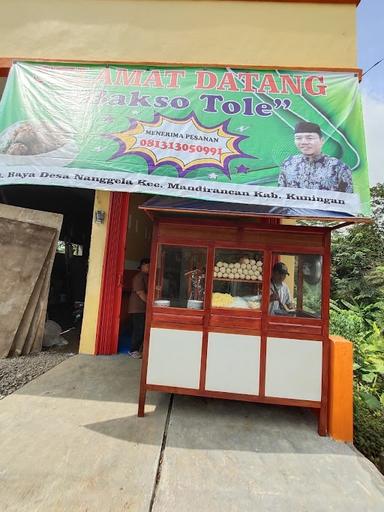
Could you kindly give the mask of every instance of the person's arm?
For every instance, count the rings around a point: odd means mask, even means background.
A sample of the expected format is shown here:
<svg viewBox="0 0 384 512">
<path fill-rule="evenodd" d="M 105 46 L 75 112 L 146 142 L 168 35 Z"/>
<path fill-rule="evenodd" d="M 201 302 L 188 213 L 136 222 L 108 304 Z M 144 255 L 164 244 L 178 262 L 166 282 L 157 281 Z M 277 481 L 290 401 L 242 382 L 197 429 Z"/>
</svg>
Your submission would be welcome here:
<svg viewBox="0 0 384 512">
<path fill-rule="evenodd" d="M 142 275 L 141 274 L 137 274 L 134 278 L 132 284 L 132 290 L 145 304 L 147 300 L 147 294 L 145 288 L 145 283 Z"/>
<path fill-rule="evenodd" d="M 270 302 L 277 301 L 279 301 L 279 296 L 277 292 L 275 291 L 271 291 L 270 298 Z"/>
<path fill-rule="evenodd" d="M 145 291 L 143 290 L 139 290 L 137 291 L 136 292 L 136 293 L 141 300 L 146 303 L 147 301 L 147 295 Z"/>
<path fill-rule="evenodd" d="M 276 301 L 280 301 L 280 297 L 279 296 L 278 291 L 273 281 L 274 280 L 271 280 L 270 287 L 270 303 Z"/>
<path fill-rule="evenodd" d="M 282 302 L 281 305 L 282 309 L 288 312 L 289 311 L 291 311 L 295 309 L 294 304 L 290 302 L 286 303 L 283 304 Z"/>
<path fill-rule="evenodd" d="M 289 287 L 286 284 L 286 296 L 285 298 L 286 300 L 284 305 L 287 311 L 295 309 L 295 305 L 293 301 Z"/>
</svg>

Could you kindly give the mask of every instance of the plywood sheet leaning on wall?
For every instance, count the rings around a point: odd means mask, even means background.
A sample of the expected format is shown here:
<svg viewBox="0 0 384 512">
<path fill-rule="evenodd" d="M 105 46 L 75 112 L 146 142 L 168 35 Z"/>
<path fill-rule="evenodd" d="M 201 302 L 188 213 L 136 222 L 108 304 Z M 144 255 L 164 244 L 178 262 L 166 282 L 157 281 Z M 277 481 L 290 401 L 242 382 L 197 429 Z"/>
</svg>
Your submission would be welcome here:
<svg viewBox="0 0 384 512">
<path fill-rule="evenodd" d="M 50 277 L 62 221 L 62 215 L 19 208 L 7 205 L 0 205 L 0 237 L 1 255 L 0 278 L 0 357 L 27 354 L 31 352 L 37 352 L 41 350 L 46 314 L 49 290 Z"/>
</svg>

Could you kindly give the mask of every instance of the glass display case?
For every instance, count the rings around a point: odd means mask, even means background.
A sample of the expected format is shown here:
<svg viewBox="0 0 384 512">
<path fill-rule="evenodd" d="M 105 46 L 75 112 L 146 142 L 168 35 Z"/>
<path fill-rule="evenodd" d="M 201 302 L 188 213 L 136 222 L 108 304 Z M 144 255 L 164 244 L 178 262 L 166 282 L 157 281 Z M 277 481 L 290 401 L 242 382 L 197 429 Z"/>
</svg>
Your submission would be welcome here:
<svg viewBox="0 0 384 512">
<path fill-rule="evenodd" d="M 206 248 L 190 247 L 184 247 L 169 245 L 160 245 L 157 261 L 155 294 L 154 301 L 154 307 L 175 307 L 180 308 L 203 309 L 205 292 L 205 276 L 207 253 Z"/>
<path fill-rule="evenodd" d="M 207 263 L 207 249 L 196 247 L 183 247 L 172 245 L 160 245 L 157 260 L 155 294 L 153 303 L 155 307 L 170 307 L 196 309 L 203 309 L 205 304 L 206 271 Z M 212 308 L 248 309 L 261 310 L 263 274 L 263 252 L 257 251 L 217 248 L 214 254 L 213 280 L 211 302 Z"/>
<path fill-rule="evenodd" d="M 264 286 L 269 296 L 268 314 L 272 316 L 322 319 L 322 293 L 323 259 L 322 254 L 299 254 L 271 252 L 271 266 L 269 282 L 265 283 L 264 251 L 256 250 L 214 247 L 209 260 L 207 247 L 198 247 L 161 244 L 158 249 L 153 307 L 176 308 L 204 310 L 209 303 L 212 310 L 233 310 L 255 310 L 261 312 Z M 208 266 L 212 267 L 211 276 L 210 297 L 206 297 L 206 279 Z"/>
<path fill-rule="evenodd" d="M 215 256 L 213 275 L 212 308 L 220 308 L 261 309 L 262 288 L 263 274 L 263 254 L 260 252 L 231 249 L 216 249 Z"/>
<path fill-rule="evenodd" d="M 156 219 L 152 245 L 146 329 L 143 357 L 143 370 L 138 414 L 144 415 L 145 394 L 147 390 L 279 404 L 320 408 L 319 431 L 324 432 L 327 416 L 325 379 L 328 371 L 328 327 L 330 255 L 329 232 L 324 229 L 279 225 L 260 225 L 233 220 L 216 222 L 212 219 L 180 218 Z"/>
<path fill-rule="evenodd" d="M 302 317 L 321 319 L 322 291 L 322 273 L 323 259 L 320 254 L 278 254 L 274 253 L 272 259 L 276 263 L 272 266 L 271 275 L 270 288 L 269 315 Z"/>
</svg>

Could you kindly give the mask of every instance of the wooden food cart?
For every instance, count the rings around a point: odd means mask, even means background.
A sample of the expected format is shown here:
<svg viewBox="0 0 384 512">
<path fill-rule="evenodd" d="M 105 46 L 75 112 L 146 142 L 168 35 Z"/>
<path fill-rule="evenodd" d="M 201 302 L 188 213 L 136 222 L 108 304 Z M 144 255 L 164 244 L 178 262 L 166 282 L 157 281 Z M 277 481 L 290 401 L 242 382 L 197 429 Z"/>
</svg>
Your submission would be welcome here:
<svg viewBox="0 0 384 512">
<path fill-rule="evenodd" d="M 327 413 L 329 346 L 330 244 L 331 227 L 300 226 L 281 224 L 276 218 L 255 216 L 250 212 L 203 212 L 163 207 L 150 203 L 142 206 L 154 221 L 147 313 L 138 415 L 143 417 L 147 390 L 266 403 L 308 407 L 319 410 L 318 432 L 322 435 L 327 434 Z M 273 310 L 270 303 L 272 268 L 278 261 L 286 263 L 289 272 L 286 281 L 295 302 L 295 310 L 286 313 Z"/>
</svg>

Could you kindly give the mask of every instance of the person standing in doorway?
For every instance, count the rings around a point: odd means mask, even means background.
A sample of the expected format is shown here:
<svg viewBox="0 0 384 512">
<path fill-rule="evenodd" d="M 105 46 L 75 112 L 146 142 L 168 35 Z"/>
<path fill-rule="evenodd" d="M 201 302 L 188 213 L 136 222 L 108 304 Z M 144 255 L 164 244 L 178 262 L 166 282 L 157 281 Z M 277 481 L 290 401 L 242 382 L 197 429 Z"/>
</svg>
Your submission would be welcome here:
<svg viewBox="0 0 384 512">
<path fill-rule="evenodd" d="M 131 336 L 131 350 L 128 354 L 132 357 L 138 359 L 142 357 L 142 351 L 145 327 L 145 320 L 147 300 L 148 280 L 149 266 L 150 260 L 147 258 L 143 258 L 140 262 L 139 269 L 140 271 L 134 277 L 132 283 L 132 289 L 129 299 L 128 308 Z"/>
</svg>

